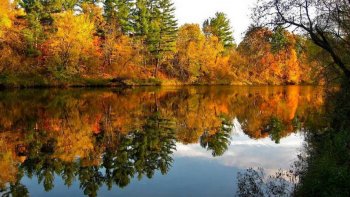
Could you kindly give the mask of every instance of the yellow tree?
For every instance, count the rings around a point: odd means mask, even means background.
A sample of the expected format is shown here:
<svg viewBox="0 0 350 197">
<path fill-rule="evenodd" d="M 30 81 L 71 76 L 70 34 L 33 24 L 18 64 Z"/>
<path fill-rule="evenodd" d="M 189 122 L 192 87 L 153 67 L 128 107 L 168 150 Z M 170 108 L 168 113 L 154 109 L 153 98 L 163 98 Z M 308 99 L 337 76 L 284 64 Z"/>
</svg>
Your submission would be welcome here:
<svg viewBox="0 0 350 197">
<path fill-rule="evenodd" d="M 300 68 L 298 59 L 296 51 L 294 49 L 290 49 L 289 51 L 288 58 L 286 61 L 286 68 L 287 74 L 286 72 L 287 82 L 289 84 L 299 84 L 300 80 Z"/>
<path fill-rule="evenodd" d="M 175 67 L 178 73 L 177 74 L 179 78 L 186 81 L 190 83 L 212 83 L 227 77 L 230 73 L 230 69 L 228 63 L 229 58 L 223 57 L 222 53 L 224 50 L 224 46 L 216 36 L 205 36 L 198 25 L 194 24 L 188 24 L 181 26 L 178 32 L 177 45 L 176 43 L 177 51 Z"/>
<path fill-rule="evenodd" d="M 183 80 L 187 80 L 189 82 L 195 82 L 200 75 L 201 65 L 200 59 L 201 61 L 201 53 L 203 48 L 205 44 L 205 37 L 200 28 L 198 24 L 186 24 L 179 28 L 177 39 L 176 46 L 177 55 L 176 68 L 178 72 L 177 74 L 179 78 Z"/>
<path fill-rule="evenodd" d="M 208 36 L 206 40 L 205 45 L 201 50 L 201 63 L 204 76 L 203 80 L 209 83 L 213 83 L 215 81 L 220 82 L 217 80 L 221 80 L 222 74 L 223 69 L 224 70 L 228 71 L 229 70 L 224 68 L 228 65 L 222 61 L 221 61 L 223 57 L 224 47 L 222 43 L 220 41 L 218 37 L 214 36 Z"/>
<path fill-rule="evenodd" d="M 3 35 L 3 29 L 11 26 L 11 21 L 9 16 L 10 8 L 10 4 L 8 0 L 2 0 L 0 3 L 0 40 Z"/>
<path fill-rule="evenodd" d="M 101 44 L 102 62 L 103 70 L 111 76 L 109 77 L 118 78 L 134 78 L 137 76 L 140 80 L 139 72 L 140 68 L 135 67 L 135 65 L 141 65 L 138 62 L 138 55 L 139 49 L 137 45 L 133 41 L 130 37 L 122 34 L 114 25 L 107 23 L 104 28 L 105 34 L 101 40 Z"/>
<path fill-rule="evenodd" d="M 93 42 L 94 24 L 90 21 L 89 16 L 85 15 L 76 15 L 71 11 L 67 11 L 69 12 L 60 13 L 54 16 L 55 20 L 54 26 L 56 30 L 50 38 L 48 42 L 49 48 L 50 57 L 52 58 L 53 64 L 51 68 L 54 73 L 64 78 L 68 76 L 65 75 L 72 75 L 81 73 L 89 69 L 87 64 L 92 53 L 94 48 Z"/>
<path fill-rule="evenodd" d="M 227 64 L 231 66 L 230 67 L 232 74 L 232 79 L 234 83 L 239 83 L 241 84 L 247 82 L 246 80 L 248 79 L 248 73 L 246 64 L 246 58 L 244 58 L 236 49 L 232 49 L 229 54 L 229 58 Z"/>
<path fill-rule="evenodd" d="M 300 84 L 301 52 L 297 51 L 298 45 L 296 38 L 296 36 L 282 29 L 278 29 L 273 32 L 266 28 L 256 27 L 249 30 L 238 49 L 240 53 L 244 56 L 247 62 L 247 71 L 249 74 L 249 81 L 254 83 L 281 84 Z"/>
<path fill-rule="evenodd" d="M 6 0 L 0 2 L 0 73 L 12 74 L 21 72 L 27 70 L 26 65 L 32 60 L 25 55 L 26 47 L 24 42 L 23 31 L 27 26 L 27 22 L 23 19 L 24 13 L 19 10 L 13 9 L 11 4 Z"/>
<path fill-rule="evenodd" d="M 0 58 L 1 62 L 2 62 L 0 66 L 0 72 L 4 69 L 4 65 L 3 65 L 6 54 L 6 52 L 8 52 L 8 50 L 6 51 L 4 50 L 3 41 L 4 37 L 4 33 L 5 29 L 10 27 L 11 25 L 11 21 L 9 15 L 9 7 L 10 9 L 9 1 L 5 0 L 4 0 L 0 2 L 0 50 L 5 53 L 1 53 Z"/>
<path fill-rule="evenodd" d="M 247 69 L 242 72 L 248 73 L 248 80 L 253 83 L 267 81 L 267 82 L 271 81 L 275 81 L 282 76 L 278 70 L 278 65 L 276 65 L 275 58 L 271 51 L 271 46 L 269 42 L 269 37 L 270 39 L 272 33 L 269 29 L 265 28 L 258 27 L 254 27 L 249 29 L 244 38 L 244 39 L 238 47 L 238 51 L 243 55 L 247 62 Z M 273 68 L 274 72 L 270 73 L 268 68 Z"/>
</svg>

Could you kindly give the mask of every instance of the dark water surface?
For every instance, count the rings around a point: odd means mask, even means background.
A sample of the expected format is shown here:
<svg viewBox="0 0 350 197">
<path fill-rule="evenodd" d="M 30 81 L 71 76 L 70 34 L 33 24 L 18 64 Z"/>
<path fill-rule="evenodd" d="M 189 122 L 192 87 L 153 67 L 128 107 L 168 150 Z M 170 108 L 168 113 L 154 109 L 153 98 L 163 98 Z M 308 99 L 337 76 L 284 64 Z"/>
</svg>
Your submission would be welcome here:
<svg viewBox="0 0 350 197">
<path fill-rule="evenodd" d="M 311 120 L 313 115 L 323 110 L 325 94 L 322 87 L 302 86 L 280 87 L 207 87 L 115 89 L 17 90 L 0 92 L 0 195 L 37 196 L 213 196 L 234 196 L 239 188 L 239 172 L 243 172 L 250 168 L 263 168 L 266 175 L 289 169 L 304 147 L 304 124 Z"/>
</svg>

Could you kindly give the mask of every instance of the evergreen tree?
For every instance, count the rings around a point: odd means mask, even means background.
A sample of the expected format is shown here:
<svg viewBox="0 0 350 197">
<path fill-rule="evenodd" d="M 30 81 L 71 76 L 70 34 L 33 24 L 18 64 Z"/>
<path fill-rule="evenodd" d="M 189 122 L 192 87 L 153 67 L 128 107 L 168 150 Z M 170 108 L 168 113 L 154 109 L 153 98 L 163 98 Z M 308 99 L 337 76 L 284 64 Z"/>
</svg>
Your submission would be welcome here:
<svg viewBox="0 0 350 197">
<path fill-rule="evenodd" d="M 135 18 L 134 27 L 136 35 L 140 37 L 144 37 L 149 34 L 148 33 L 149 26 L 150 20 L 150 5 L 151 1 L 149 0 L 136 0 L 134 12 L 133 14 Z"/>
<path fill-rule="evenodd" d="M 130 34 L 134 32 L 134 30 L 132 22 L 132 9 L 134 5 L 133 1 L 131 0 L 105 0 L 104 5 L 105 16 L 107 20 L 108 23 L 113 23 L 115 22 L 116 24 L 124 34 Z"/>
<path fill-rule="evenodd" d="M 104 13 L 107 21 L 110 22 L 111 20 L 115 20 L 117 18 L 116 7 L 116 1 L 118 0 L 105 0 L 104 3 Z"/>
<path fill-rule="evenodd" d="M 221 12 L 217 12 L 214 18 L 210 18 L 206 20 L 203 24 L 203 29 L 204 33 L 208 36 L 212 35 L 218 37 L 219 41 L 223 44 L 225 48 L 229 48 L 234 46 L 234 40 L 231 29 L 230 25 L 230 21 L 225 14 Z"/>
<path fill-rule="evenodd" d="M 42 25 L 41 26 L 40 19 L 37 13 L 31 13 L 26 16 L 28 21 L 28 27 L 24 29 L 23 30 L 23 34 L 27 45 L 26 50 L 26 54 L 29 56 L 37 56 L 41 53 L 38 47 L 40 43 L 44 42 L 45 36 Z"/>
<path fill-rule="evenodd" d="M 142 52 L 144 56 L 149 53 L 151 57 L 148 59 L 148 63 L 155 65 L 155 70 L 154 75 L 156 76 L 160 66 L 165 59 L 167 54 L 175 50 L 175 43 L 177 28 L 177 22 L 174 14 L 175 10 L 174 5 L 170 0 L 136 0 L 136 4 L 134 12 L 135 17 L 135 21 L 134 26 L 136 35 L 142 42 L 146 47 L 147 51 Z"/>
<path fill-rule="evenodd" d="M 36 15 L 41 22 L 47 24 L 51 24 L 53 21 L 51 14 L 56 13 L 58 13 L 64 11 L 73 10 L 75 6 L 79 3 L 79 0 L 59 0 L 55 1 L 39 0 L 19 0 L 18 3 L 25 11 L 27 14 L 31 14 Z"/>
<path fill-rule="evenodd" d="M 136 0 L 135 4 L 135 8 L 133 11 L 134 21 L 133 26 L 134 24 L 135 35 L 137 39 L 141 46 L 140 51 L 143 66 L 146 66 L 148 62 L 149 56 L 149 52 L 147 48 L 146 40 L 148 33 L 149 35 L 150 19 L 150 15 L 151 1 L 149 0 Z"/>
<path fill-rule="evenodd" d="M 174 5 L 170 0 L 159 0 L 157 1 L 151 1 L 151 15 L 150 26 L 149 31 L 147 37 L 147 43 L 149 50 L 152 55 L 153 62 L 156 66 L 154 75 L 157 76 L 158 69 L 162 62 L 166 58 L 166 54 L 175 50 L 175 44 L 177 29 L 177 21 L 174 15 L 175 10 Z"/>
</svg>

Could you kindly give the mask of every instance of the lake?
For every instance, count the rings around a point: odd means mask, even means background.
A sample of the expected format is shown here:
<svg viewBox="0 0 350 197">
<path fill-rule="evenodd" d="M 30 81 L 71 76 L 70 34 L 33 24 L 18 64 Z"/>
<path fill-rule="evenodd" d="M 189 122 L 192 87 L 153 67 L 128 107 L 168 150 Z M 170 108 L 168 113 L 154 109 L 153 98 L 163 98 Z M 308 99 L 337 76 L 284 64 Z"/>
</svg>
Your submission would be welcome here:
<svg viewBox="0 0 350 197">
<path fill-rule="evenodd" d="M 324 110 L 325 97 L 324 88 L 316 86 L 251 86 L 215 86 L 211 87 L 159 87 L 100 89 L 90 89 L 8 90 L 0 92 L 0 195 L 39 196 L 208 196 L 234 196 L 247 186 L 247 178 L 251 169 L 266 177 L 273 176 L 280 171 L 288 171 L 298 159 L 298 155 L 303 153 L 305 142 L 305 132 L 304 125 L 313 120 L 314 116 Z M 286 179 L 285 184 L 294 184 Z"/>
</svg>

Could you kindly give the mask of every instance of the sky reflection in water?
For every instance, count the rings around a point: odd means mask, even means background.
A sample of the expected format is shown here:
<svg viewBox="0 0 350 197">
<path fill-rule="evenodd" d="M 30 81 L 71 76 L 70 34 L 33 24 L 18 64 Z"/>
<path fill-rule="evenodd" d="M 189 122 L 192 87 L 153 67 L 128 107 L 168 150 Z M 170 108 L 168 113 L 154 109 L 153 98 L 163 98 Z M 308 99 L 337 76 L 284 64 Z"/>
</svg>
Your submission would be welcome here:
<svg viewBox="0 0 350 197">
<path fill-rule="evenodd" d="M 299 132 L 309 115 L 322 109 L 323 101 L 323 92 L 321 88 L 313 87 L 293 87 L 219 88 L 215 89 L 197 88 L 163 90 L 144 89 L 113 91 L 81 91 L 75 92 L 70 90 L 54 92 L 0 92 L 1 113 L 8 114 L 7 118 L 0 118 L 0 158 L 3 162 L 0 168 L 9 174 L 0 176 L 3 192 L 14 192 L 10 185 L 22 185 L 27 189 L 30 196 L 77 196 L 82 195 L 114 196 L 118 195 L 141 196 L 233 196 L 237 189 L 237 173 L 251 167 L 262 167 L 267 174 L 273 174 L 279 169 L 288 169 L 302 149 L 304 140 L 303 133 Z M 105 173 L 106 167 L 112 171 L 113 177 Z M 73 174 L 68 174 L 69 166 L 74 166 Z M 230 140 L 226 141 L 225 133 L 228 129 Z M 110 191 L 107 186 L 110 181 L 111 185 Z M 175 151 L 172 147 L 172 142 L 176 147 Z M 70 183 L 68 176 L 73 176 Z M 143 154 L 148 155 L 144 161 Z"/>
</svg>

